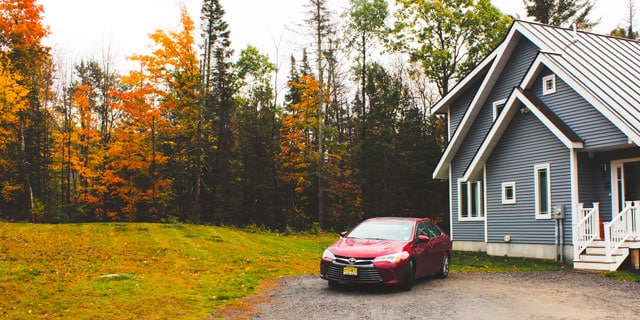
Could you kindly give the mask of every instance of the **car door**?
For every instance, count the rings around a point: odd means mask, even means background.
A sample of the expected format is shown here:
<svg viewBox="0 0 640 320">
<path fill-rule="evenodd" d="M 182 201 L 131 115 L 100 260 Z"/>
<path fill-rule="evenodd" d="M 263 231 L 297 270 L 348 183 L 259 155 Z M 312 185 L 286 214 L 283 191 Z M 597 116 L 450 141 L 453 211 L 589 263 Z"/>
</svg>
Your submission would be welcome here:
<svg viewBox="0 0 640 320">
<path fill-rule="evenodd" d="M 429 236 L 428 226 L 426 222 L 419 222 L 416 230 L 416 234 L 414 238 L 415 246 L 414 257 L 416 261 L 416 276 L 421 277 L 430 274 L 433 267 L 432 265 L 433 263 L 429 258 L 432 254 L 431 241 L 422 242 L 419 240 L 419 236 Z"/>
<path fill-rule="evenodd" d="M 426 226 L 428 235 L 430 239 L 429 244 L 429 268 L 430 266 L 429 274 L 435 273 L 439 271 L 442 265 L 442 262 L 448 248 L 445 237 L 443 237 L 442 232 L 433 224 L 429 222 L 426 222 Z"/>
</svg>

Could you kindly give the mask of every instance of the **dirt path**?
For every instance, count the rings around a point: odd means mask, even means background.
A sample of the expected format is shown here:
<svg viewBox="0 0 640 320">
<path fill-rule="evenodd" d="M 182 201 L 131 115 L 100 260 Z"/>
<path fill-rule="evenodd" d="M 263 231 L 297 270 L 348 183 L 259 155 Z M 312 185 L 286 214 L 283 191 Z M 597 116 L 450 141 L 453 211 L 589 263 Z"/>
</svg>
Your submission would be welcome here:
<svg viewBox="0 0 640 320">
<path fill-rule="evenodd" d="M 554 272 L 475 274 L 451 274 L 447 280 L 428 279 L 417 282 L 412 291 L 407 292 L 381 287 L 344 286 L 337 289 L 329 289 L 326 282 L 315 276 L 284 278 L 275 289 L 263 293 L 261 299 L 254 299 L 256 306 L 247 314 L 234 314 L 239 318 L 264 319 L 480 319 L 640 319 L 640 283 L 626 282 L 606 278 L 593 274 L 560 271 Z M 227 313 L 216 317 L 232 317 Z"/>
</svg>

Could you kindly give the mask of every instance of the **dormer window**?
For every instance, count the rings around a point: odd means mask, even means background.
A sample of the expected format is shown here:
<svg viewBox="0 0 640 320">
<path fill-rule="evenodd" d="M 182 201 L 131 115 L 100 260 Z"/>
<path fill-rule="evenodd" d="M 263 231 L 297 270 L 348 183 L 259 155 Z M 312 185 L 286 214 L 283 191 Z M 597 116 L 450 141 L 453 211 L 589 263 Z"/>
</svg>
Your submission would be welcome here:
<svg viewBox="0 0 640 320">
<path fill-rule="evenodd" d="M 501 99 L 503 100 L 498 100 L 493 102 L 493 121 L 495 121 L 498 117 L 504 108 L 507 100 L 505 99 Z"/>
<path fill-rule="evenodd" d="M 556 92 L 556 79 L 555 74 L 554 74 L 543 77 L 542 81 L 543 89 L 543 95 L 545 95 L 552 94 Z"/>
</svg>

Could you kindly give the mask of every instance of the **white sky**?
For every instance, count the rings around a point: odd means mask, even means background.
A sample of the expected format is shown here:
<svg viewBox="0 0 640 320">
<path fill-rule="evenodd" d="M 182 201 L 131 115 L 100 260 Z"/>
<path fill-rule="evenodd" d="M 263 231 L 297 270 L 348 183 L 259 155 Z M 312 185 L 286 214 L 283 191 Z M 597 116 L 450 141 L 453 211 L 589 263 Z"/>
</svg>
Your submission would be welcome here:
<svg viewBox="0 0 640 320">
<path fill-rule="evenodd" d="M 51 34 L 45 44 L 53 47 L 58 59 L 69 65 L 73 65 L 81 59 L 102 58 L 102 52 L 109 48 L 117 68 L 121 71 L 134 67 L 126 62 L 126 56 L 138 53 L 145 53 L 150 42 L 148 35 L 157 29 L 178 29 L 180 6 L 184 4 L 198 27 L 202 0 L 37 0 L 45 8 L 44 21 L 50 28 Z M 304 0 L 219 0 L 226 12 L 225 19 L 229 24 L 232 44 L 237 53 L 249 44 L 256 46 L 261 52 L 270 54 L 274 63 L 277 55 L 281 65 L 288 66 L 288 58 L 294 51 L 299 54 L 299 49 L 305 45 L 302 35 L 303 31 L 297 30 L 305 17 Z M 627 0 L 597 0 L 594 18 L 601 18 L 601 24 L 593 31 L 601 33 L 607 33 L 624 21 Z M 522 0 L 492 0 L 493 4 L 507 14 L 525 16 Z M 335 10 L 341 13 L 348 4 L 348 0 L 328 0 L 329 5 Z"/>
</svg>

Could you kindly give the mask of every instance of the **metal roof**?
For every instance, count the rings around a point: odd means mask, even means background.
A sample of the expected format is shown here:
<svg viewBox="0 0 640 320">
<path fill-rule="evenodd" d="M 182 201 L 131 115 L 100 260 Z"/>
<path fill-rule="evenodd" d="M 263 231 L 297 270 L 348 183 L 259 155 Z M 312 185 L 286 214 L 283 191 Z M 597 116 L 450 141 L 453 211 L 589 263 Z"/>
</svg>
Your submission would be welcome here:
<svg viewBox="0 0 640 320">
<path fill-rule="evenodd" d="M 546 56 L 558 66 L 564 69 L 571 79 L 562 79 L 566 81 L 575 81 L 575 85 L 580 85 L 600 101 L 600 105 L 595 106 L 609 118 L 616 117 L 612 121 L 627 127 L 620 129 L 629 135 L 636 144 L 640 144 L 640 42 L 633 40 L 595 34 L 591 33 L 527 22 L 518 21 L 515 25 L 524 36 L 540 47 L 548 50 L 542 50 L 542 54 Z M 556 54 L 550 54 L 545 52 L 551 52 Z"/>
<path fill-rule="evenodd" d="M 520 37 L 525 37 L 540 49 L 540 54 L 531 67 L 527 75 L 519 86 L 525 90 L 542 66 L 549 68 L 580 94 L 630 138 L 631 142 L 640 145 L 640 42 L 632 40 L 600 35 L 593 33 L 523 21 L 515 21 L 503 43 L 469 75 L 475 77 L 483 73 L 490 61 L 491 67 L 467 112 L 444 152 L 433 174 L 433 178 L 445 178 L 449 175 L 447 168 L 464 140 L 484 103 L 487 96 L 511 55 L 513 47 Z M 436 109 L 442 111 L 444 105 L 455 99 L 461 92 L 456 90 L 441 99 Z"/>
</svg>

